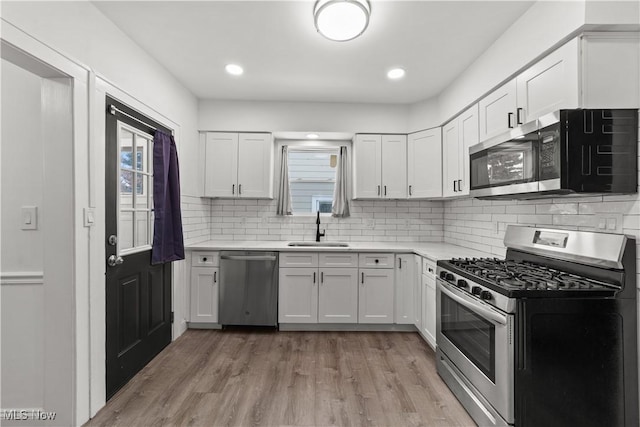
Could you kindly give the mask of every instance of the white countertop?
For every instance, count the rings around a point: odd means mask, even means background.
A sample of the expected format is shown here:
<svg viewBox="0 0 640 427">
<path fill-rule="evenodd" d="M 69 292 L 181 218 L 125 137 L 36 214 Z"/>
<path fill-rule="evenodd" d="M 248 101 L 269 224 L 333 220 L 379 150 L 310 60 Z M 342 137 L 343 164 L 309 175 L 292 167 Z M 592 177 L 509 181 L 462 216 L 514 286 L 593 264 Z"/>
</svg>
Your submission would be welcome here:
<svg viewBox="0 0 640 427">
<path fill-rule="evenodd" d="M 462 257 L 487 257 L 492 255 L 487 253 L 447 243 L 437 242 L 413 242 L 397 243 L 375 242 L 346 242 L 349 247 L 294 247 L 288 246 L 289 241 L 210 241 L 188 245 L 186 250 L 249 250 L 291 252 L 296 251 L 319 252 L 376 252 L 413 253 L 434 260 Z"/>
</svg>

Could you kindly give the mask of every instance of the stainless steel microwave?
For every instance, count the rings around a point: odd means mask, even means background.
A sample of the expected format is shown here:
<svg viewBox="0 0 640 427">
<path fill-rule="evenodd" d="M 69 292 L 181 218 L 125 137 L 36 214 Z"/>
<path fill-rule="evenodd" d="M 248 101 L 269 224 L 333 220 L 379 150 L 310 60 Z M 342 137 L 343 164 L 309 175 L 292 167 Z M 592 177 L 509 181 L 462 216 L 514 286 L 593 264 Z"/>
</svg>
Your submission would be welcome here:
<svg viewBox="0 0 640 427">
<path fill-rule="evenodd" d="M 554 112 L 512 130 L 505 134 L 470 147 L 470 195 L 477 198 L 498 199 L 536 198 L 559 194 L 609 193 L 624 194 L 637 193 L 638 181 L 638 109 L 573 109 Z"/>
</svg>

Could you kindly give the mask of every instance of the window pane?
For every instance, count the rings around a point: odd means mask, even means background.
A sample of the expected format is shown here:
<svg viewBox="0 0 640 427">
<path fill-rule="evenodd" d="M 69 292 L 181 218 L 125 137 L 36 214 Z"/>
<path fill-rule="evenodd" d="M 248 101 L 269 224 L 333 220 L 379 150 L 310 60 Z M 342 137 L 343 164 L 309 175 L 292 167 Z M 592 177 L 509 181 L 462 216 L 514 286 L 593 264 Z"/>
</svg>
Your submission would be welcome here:
<svg viewBox="0 0 640 427">
<path fill-rule="evenodd" d="M 118 235 L 119 247 L 120 251 L 132 248 L 134 244 L 133 240 L 134 232 L 133 212 L 121 211 L 119 216 Z"/>
<path fill-rule="evenodd" d="M 136 227 L 137 237 L 136 246 L 141 246 L 150 244 L 149 237 L 149 211 L 138 211 L 135 213 L 136 223 Z"/>
<path fill-rule="evenodd" d="M 124 168 L 133 169 L 133 154 L 132 150 L 134 137 L 133 133 L 121 128 L 120 131 L 120 167 Z"/>
<path fill-rule="evenodd" d="M 289 161 L 289 171 L 292 208 L 293 213 L 330 212 L 335 184 L 337 157 L 338 151 L 334 148 L 327 148 L 326 151 L 296 151 L 290 148 L 288 157 Z"/>
</svg>

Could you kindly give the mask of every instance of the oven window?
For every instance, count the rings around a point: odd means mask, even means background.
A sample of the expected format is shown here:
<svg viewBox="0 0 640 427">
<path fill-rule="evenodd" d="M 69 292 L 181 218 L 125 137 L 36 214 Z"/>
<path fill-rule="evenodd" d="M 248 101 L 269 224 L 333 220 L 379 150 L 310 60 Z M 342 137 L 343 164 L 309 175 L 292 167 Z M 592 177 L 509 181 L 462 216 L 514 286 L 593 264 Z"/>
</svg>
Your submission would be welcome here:
<svg viewBox="0 0 640 427">
<path fill-rule="evenodd" d="M 441 327 L 442 333 L 453 344 L 481 371 L 493 382 L 495 382 L 495 326 L 490 322 L 456 302 L 443 293 L 441 297 Z"/>
</svg>

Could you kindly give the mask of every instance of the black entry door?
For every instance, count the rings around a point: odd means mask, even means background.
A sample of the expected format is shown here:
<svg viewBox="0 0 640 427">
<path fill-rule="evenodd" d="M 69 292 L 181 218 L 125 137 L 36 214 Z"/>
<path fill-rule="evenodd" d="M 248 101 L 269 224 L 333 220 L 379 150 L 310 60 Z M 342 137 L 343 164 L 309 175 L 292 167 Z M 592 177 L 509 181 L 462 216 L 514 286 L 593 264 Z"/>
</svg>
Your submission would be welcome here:
<svg viewBox="0 0 640 427">
<path fill-rule="evenodd" d="M 140 370 L 171 341 L 171 263 L 151 266 L 151 247 L 153 240 L 153 128 L 169 131 L 156 123 L 112 99 L 107 96 L 106 115 L 106 264 L 106 390 L 108 399 Z M 120 112 L 112 109 L 113 104 Z"/>
</svg>

